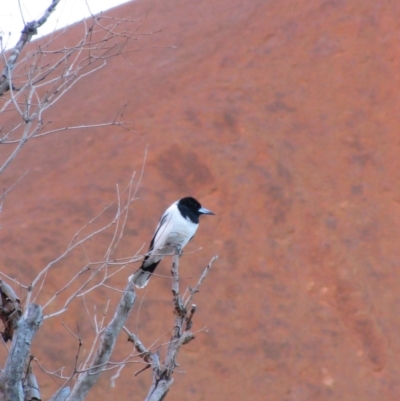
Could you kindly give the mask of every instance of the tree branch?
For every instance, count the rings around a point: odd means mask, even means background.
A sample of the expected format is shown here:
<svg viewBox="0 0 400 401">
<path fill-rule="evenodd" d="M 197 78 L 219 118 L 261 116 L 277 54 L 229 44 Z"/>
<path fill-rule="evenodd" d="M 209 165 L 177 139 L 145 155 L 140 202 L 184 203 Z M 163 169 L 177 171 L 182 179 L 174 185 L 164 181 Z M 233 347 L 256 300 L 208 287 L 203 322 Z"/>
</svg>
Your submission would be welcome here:
<svg viewBox="0 0 400 401">
<path fill-rule="evenodd" d="M 0 380 L 1 389 L 4 395 L 4 401 L 15 401 L 24 399 L 22 384 L 22 379 L 24 372 L 25 364 L 29 354 L 32 340 L 42 322 L 42 308 L 38 305 L 34 304 L 30 304 L 27 310 L 18 322 L 14 333 L 12 346 L 6 362 L 5 368 Z"/>
<path fill-rule="evenodd" d="M 0 280 L 0 318 L 4 325 L 4 329 L 1 335 L 5 342 L 12 339 L 15 328 L 20 317 L 22 313 L 20 305 L 20 301 L 15 294 L 11 287 L 7 284 Z"/>
<path fill-rule="evenodd" d="M 172 277 L 172 291 L 174 307 L 175 321 L 173 332 L 169 344 L 164 364 L 160 367 L 159 363 L 149 362 L 150 356 L 156 355 L 143 348 L 141 352 L 141 343 L 135 344 L 138 351 L 142 353 L 143 359 L 149 363 L 153 369 L 153 382 L 145 401 L 162 401 L 166 396 L 173 381 L 172 375 L 178 365 L 176 359 L 181 346 L 186 344 L 194 339 L 194 335 L 190 330 L 193 324 L 192 320 L 196 309 L 196 305 L 192 305 L 190 311 L 186 310 L 188 305 L 204 280 L 217 256 L 213 257 L 198 281 L 194 289 L 190 289 L 189 295 L 185 303 L 180 294 L 179 285 L 179 265 L 180 249 L 177 249 L 173 258 L 171 273 Z"/>
<path fill-rule="evenodd" d="M 160 364 L 158 352 L 152 352 L 145 347 L 136 334 L 132 333 L 124 326 L 124 330 L 128 335 L 128 340 L 134 344 L 135 348 L 139 354 L 140 357 L 147 363 L 146 367 L 142 369 L 135 373 L 135 377 L 136 376 L 143 371 L 150 367 L 154 370 L 160 370 Z"/>
<path fill-rule="evenodd" d="M 66 400 L 70 393 L 70 389 L 69 387 L 65 387 L 60 390 L 59 390 L 51 397 L 50 401 L 64 401 Z"/>
<path fill-rule="evenodd" d="M 109 361 L 111 355 L 115 345 L 117 338 L 127 319 L 136 299 L 136 295 L 133 289 L 133 283 L 131 282 L 126 287 L 113 318 L 104 331 L 97 351 L 88 370 L 80 374 L 78 380 L 67 399 L 69 401 L 80 401 L 84 399 L 89 391 L 97 381 Z"/>
<path fill-rule="evenodd" d="M 26 373 L 26 376 L 23 382 L 24 400 L 24 401 L 28 401 L 41 400 L 41 398 L 38 384 L 35 375 L 33 374 L 31 362 L 32 362 L 33 357 L 31 356 L 28 360 L 27 368 L 25 369 Z"/>
<path fill-rule="evenodd" d="M 0 78 L 0 96 L 4 95 L 10 88 L 15 89 L 12 85 L 12 72 L 23 49 L 26 44 L 31 40 L 32 36 L 37 34 L 37 29 L 41 26 L 46 22 L 48 18 L 55 9 L 60 0 L 52 0 L 52 4 L 48 7 L 40 19 L 36 21 L 36 20 L 26 23 L 22 32 L 21 31 L 21 36 L 15 47 L 12 50 L 10 56 L 7 61 L 3 69 L 2 74 Z"/>
</svg>

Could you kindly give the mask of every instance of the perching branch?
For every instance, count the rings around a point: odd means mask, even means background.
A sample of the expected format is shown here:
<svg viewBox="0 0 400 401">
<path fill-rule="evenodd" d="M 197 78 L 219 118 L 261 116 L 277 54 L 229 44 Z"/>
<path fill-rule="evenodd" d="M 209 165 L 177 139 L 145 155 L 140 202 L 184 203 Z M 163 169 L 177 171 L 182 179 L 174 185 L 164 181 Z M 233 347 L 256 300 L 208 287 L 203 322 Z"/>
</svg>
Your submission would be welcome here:
<svg viewBox="0 0 400 401">
<path fill-rule="evenodd" d="M 171 273 L 172 275 L 172 291 L 174 307 L 175 321 L 172 335 L 169 344 L 166 357 L 162 367 L 154 358 L 155 354 L 151 353 L 144 348 L 141 354 L 144 360 L 149 363 L 153 370 L 153 382 L 145 401 L 162 401 L 168 392 L 173 382 L 172 376 L 178 364 L 176 360 L 178 354 L 181 346 L 186 344 L 195 338 L 193 333 L 190 331 L 193 323 L 192 319 L 197 307 L 193 304 L 189 312 L 186 305 L 190 302 L 204 280 L 217 256 L 213 257 L 200 278 L 194 289 L 190 289 L 189 295 L 186 301 L 181 297 L 179 290 L 179 263 L 180 251 L 178 248 L 173 258 Z M 140 353 L 141 343 L 135 344 L 136 348 Z"/>
</svg>

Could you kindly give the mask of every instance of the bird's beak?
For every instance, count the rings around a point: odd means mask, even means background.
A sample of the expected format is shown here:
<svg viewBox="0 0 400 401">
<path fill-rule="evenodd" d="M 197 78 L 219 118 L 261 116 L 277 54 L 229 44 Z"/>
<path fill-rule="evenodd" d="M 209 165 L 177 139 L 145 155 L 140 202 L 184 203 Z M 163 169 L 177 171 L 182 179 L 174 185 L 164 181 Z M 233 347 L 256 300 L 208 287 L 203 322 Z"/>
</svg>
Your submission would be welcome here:
<svg viewBox="0 0 400 401">
<path fill-rule="evenodd" d="M 211 211 L 203 207 L 202 207 L 197 211 L 201 214 L 215 215 L 216 214 Z"/>
</svg>

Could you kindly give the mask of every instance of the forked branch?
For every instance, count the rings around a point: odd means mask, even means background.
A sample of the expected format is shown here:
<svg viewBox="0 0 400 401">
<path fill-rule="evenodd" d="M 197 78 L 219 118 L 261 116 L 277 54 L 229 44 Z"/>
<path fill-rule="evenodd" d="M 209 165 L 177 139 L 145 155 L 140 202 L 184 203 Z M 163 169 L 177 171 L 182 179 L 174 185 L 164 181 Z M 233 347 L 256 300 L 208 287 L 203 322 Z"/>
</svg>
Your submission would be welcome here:
<svg viewBox="0 0 400 401">
<path fill-rule="evenodd" d="M 165 360 L 162 366 L 154 360 L 155 354 L 144 349 L 141 354 L 144 360 L 149 363 L 153 370 L 153 383 L 147 396 L 146 401 L 162 401 L 168 392 L 173 382 L 172 376 L 178 364 L 176 359 L 181 346 L 186 344 L 195 338 L 194 334 L 190 331 L 193 323 L 193 317 L 197 306 L 193 304 L 189 311 L 187 307 L 193 298 L 194 294 L 199 291 L 200 286 L 204 280 L 217 256 L 213 257 L 201 276 L 194 289 L 190 289 L 188 297 L 186 301 L 181 297 L 179 287 L 179 261 L 180 253 L 178 249 L 173 259 L 171 274 L 172 274 L 172 291 L 174 307 L 175 321 Z M 140 351 L 140 346 L 135 343 L 137 350 Z"/>
<path fill-rule="evenodd" d="M 24 399 L 22 380 L 26 370 L 26 362 L 29 358 L 32 339 L 41 325 L 43 317 L 42 314 L 42 308 L 38 305 L 34 304 L 30 304 L 22 317 L 18 320 L 13 337 L 12 346 L 9 353 L 3 373 L 0 379 L 0 385 L 5 401 L 15 401 Z"/>
<path fill-rule="evenodd" d="M 44 24 L 55 9 L 60 0 L 52 0 L 51 5 L 46 9 L 44 13 L 40 19 L 36 20 L 26 23 L 22 32 L 19 40 L 15 46 L 11 51 L 11 53 L 7 60 L 3 69 L 0 78 L 0 96 L 4 95 L 11 88 L 15 90 L 12 84 L 12 72 L 16 65 L 18 59 L 25 45 L 31 40 L 32 36 L 37 34 L 37 29 Z"/>
<path fill-rule="evenodd" d="M 87 394 L 97 381 L 104 370 L 107 366 L 116 342 L 118 336 L 121 330 L 124 326 L 136 299 L 136 295 L 133 289 L 133 283 L 129 281 L 119 303 L 116 311 L 111 321 L 105 329 L 103 333 L 96 353 L 89 368 L 82 373 L 79 374 L 78 379 L 69 396 L 68 397 L 68 401 L 80 401 L 84 400 Z"/>
</svg>

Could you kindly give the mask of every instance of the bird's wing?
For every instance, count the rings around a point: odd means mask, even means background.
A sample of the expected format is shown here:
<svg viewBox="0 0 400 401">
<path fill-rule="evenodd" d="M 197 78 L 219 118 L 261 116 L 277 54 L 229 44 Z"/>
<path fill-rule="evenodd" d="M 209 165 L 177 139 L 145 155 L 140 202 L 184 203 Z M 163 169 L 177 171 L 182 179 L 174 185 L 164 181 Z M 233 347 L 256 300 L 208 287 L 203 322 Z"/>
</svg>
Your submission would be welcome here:
<svg viewBox="0 0 400 401">
<path fill-rule="evenodd" d="M 162 217 L 157 227 L 154 235 L 151 241 L 149 250 L 150 254 L 153 250 L 161 249 L 160 248 L 164 247 L 168 237 L 174 228 L 174 224 L 172 220 L 173 214 L 171 211 L 166 211 Z"/>
</svg>

